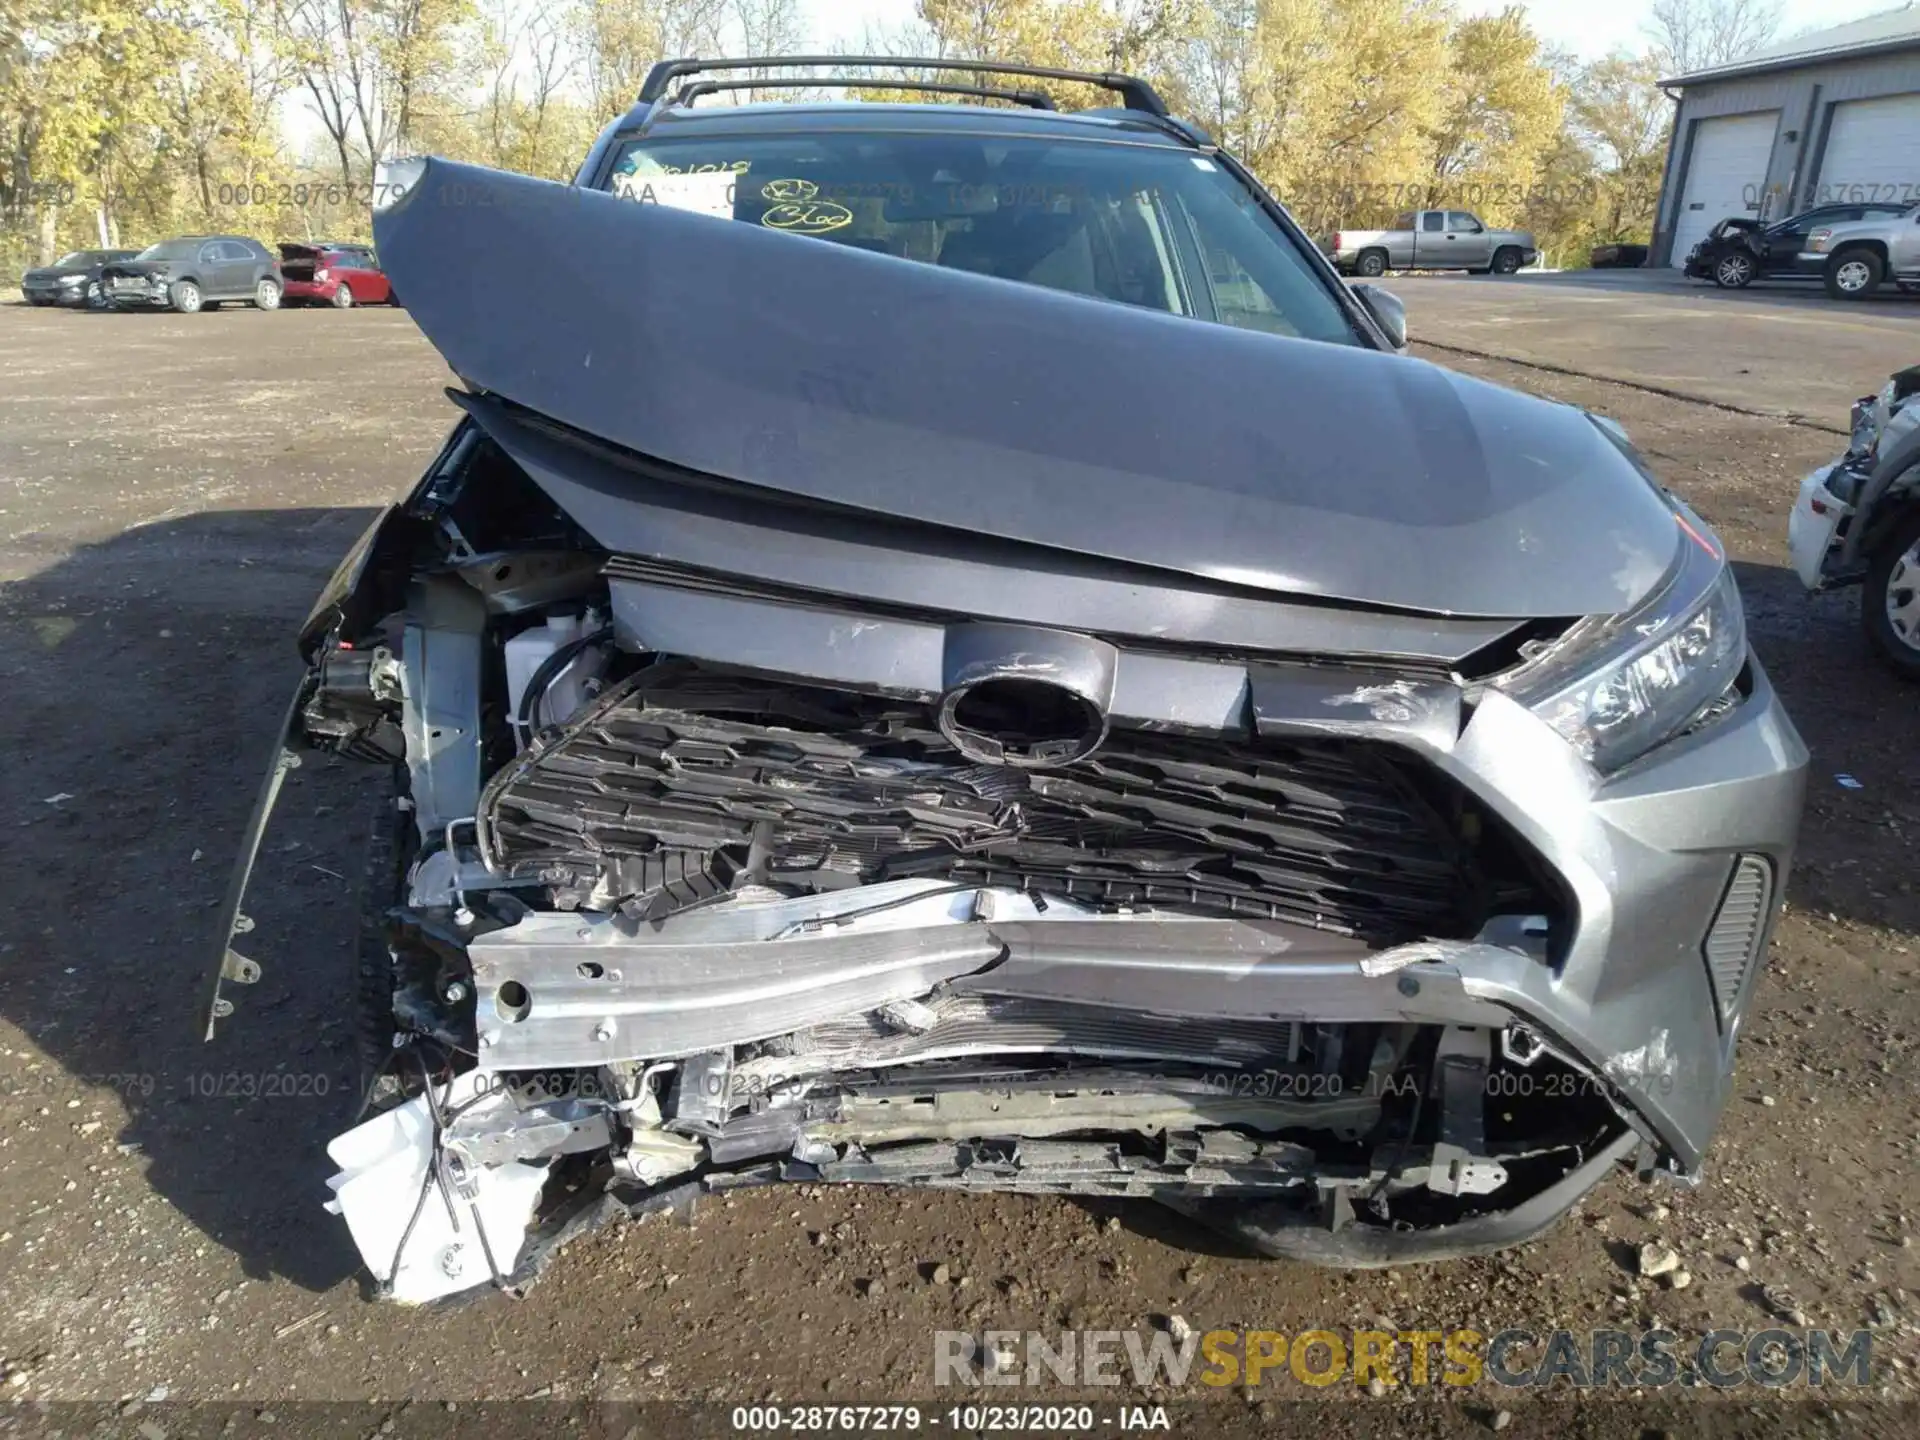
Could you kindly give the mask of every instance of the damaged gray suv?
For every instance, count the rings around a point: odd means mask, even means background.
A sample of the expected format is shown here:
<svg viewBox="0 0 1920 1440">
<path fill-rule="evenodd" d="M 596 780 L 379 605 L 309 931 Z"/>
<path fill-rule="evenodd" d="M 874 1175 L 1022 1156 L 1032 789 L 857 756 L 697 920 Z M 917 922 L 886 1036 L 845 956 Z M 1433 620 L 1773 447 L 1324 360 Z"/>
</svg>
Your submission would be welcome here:
<svg viewBox="0 0 1920 1440">
<path fill-rule="evenodd" d="M 1700 1173 L 1791 859 L 1807 755 L 1747 642 L 1725 552 L 1606 421 L 1409 359 L 1392 297 L 1346 285 L 1252 177 L 1136 79 L 998 67 L 1021 80 L 1106 88 L 1120 104 L 1065 114 L 1040 90 L 867 78 L 932 102 L 700 105 L 734 65 L 871 63 L 665 62 L 567 186 L 431 159 L 394 166 L 374 218 L 382 263 L 461 383 L 444 451 L 343 562 L 299 637 L 307 663 L 232 891 L 209 1032 L 260 968 L 236 950 L 247 876 L 283 773 L 310 746 L 390 766 L 397 789 L 374 854 L 358 1000 L 375 1110 L 332 1143 L 334 1203 L 385 1293 L 407 1301 L 528 1280 L 567 1239 L 608 1219 L 770 1181 L 843 1182 L 1157 1199 L 1270 1254 L 1362 1267 L 1488 1251 L 1534 1235 L 1617 1166 L 1687 1181 Z"/>
</svg>

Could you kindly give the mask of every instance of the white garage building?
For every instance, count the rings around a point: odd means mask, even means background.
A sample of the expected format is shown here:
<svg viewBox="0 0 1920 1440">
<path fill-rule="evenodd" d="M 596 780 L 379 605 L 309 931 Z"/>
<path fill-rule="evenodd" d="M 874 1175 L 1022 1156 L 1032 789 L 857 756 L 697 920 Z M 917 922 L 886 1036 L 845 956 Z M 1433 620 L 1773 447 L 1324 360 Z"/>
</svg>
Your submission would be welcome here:
<svg viewBox="0 0 1920 1440">
<path fill-rule="evenodd" d="M 1774 221 L 1819 204 L 1875 200 L 1920 203 L 1920 2 L 1775 44 L 1729 64 L 1660 82 L 1680 100 L 1657 213 L 1651 264 L 1678 264 L 1695 242 L 1724 217 L 1743 214 Z"/>
</svg>

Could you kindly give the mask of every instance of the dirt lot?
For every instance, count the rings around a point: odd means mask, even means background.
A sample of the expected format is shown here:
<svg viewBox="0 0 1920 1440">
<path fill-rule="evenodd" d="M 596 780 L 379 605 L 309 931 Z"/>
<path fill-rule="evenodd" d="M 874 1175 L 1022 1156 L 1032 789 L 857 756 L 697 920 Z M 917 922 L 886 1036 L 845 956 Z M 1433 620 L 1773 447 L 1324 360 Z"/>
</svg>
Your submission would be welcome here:
<svg viewBox="0 0 1920 1440">
<path fill-rule="evenodd" d="M 179 1401 L 235 1401 L 252 1434 L 293 1400 L 378 1400 L 381 1409 L 321 1412 L 367 1434 L 399 1403 L 504 1399 L 928 1399 L 934 1330 L 1208 1327 L 1642 1328 L 1759 1330 L 1797 1311 L 1814 1327 L 1875 1328 L 1877 1417 L 1805 1406 L 1802 1391 L 1676 1391 L 1663 1418 L 1621 1399 L 1575 1414 L 1485 1386 L 1459 1411 L 1409 1389 L 1308 1391 L 1282 1374 L 1259 1391 L 1184 1392 L 1175 1427 L 1199 1435 L 1235 1426 L 1437 1434 L 1504 1424 L 1509 1435 L 1760 1430 L 1896 1434 L 1915 1424 L 1920 1298 L 1917 1093 L 1920 769 L 1913 764 L 1914 696 L 1867 661 L 1849 596 L 1808 604 L 1784 567 L 1784 517 L 1796 478 L 1837 448 L 1837 406 L 1795 423 L 1454 351 L 1444 361 L 1622 419 L 1672 483 L 1719 528 L 1738 560 L 1754 639 L 1814 753 L 1811 801 L 1786 915 L 1741 1055 L 1738 1090 L 1699 1190 L 1649 1189 L 1621 1176 L 1540 1242 L 1498 1258 L 1382 1273 L 1331 1274 L 1237 1256 L 1156 1208 L 780 1188 L 596 1235 L 569 1248 L 532 1294 L 423 1313 L 367 1303 L 344 1226 L 324 1213 L 325 1144 L 354 1109 L 345 1003 L 361 809 L 336 779 L 371 777 L 312 758 L 293 778 L 256 885 L 250 950 L 268 969 L 216 1045 L 202 1047 L 198 1022 L 217 906 L 277 714 L 297 675 L 290 630 L 372 507 L 412 480 L 451 422 L 444 368 L 399 311 L 102 316 L 4 308 L 0 312 L 0 868 L 7 902 L 0 934 L 0 1387 L 0 1423 L 67 1424 L 32 1401 L 105 1403 L 112 1434 L 187 1423 Z M 1820 327 L 1781 325 L 1765 363 L 1858 394 L 1911 355 L 1907 339 L 1836 332 L 1829 364 Z M 1611 332 L 1598 321 L 1535 362 L 1606 372 Z M 1417 335 L 1487 351 L 1490 328 L 1455 327 L 1410 291 Z M 1650 1239 L 1677 1249 L 1691 1284 L 1638 1279 L 1633 1256 Z M 449 1411 L 423 1403 L 400 1417 L 404 1434 Z M 1792 411 L 1785 394 L 1748 408 Z"/>
</svg>

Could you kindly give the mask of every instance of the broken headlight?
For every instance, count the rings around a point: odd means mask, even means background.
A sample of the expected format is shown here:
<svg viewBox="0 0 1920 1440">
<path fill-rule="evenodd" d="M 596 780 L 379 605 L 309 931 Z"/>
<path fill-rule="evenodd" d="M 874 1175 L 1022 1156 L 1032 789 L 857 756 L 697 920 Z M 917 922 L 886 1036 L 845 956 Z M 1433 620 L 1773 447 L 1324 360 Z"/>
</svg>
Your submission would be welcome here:
<svg viewBox="0 0 1920 1440">
<path fill-rule="evenodd" d="M 1682 509 L 1676 515 L 1685 537 L 1680 560 L 1664 586 L 1636 612 L 1579 625 L 1553 653 L 1513 677 L 1512 691 L 1601 771 L 1615 770 L 1678 733 L 1729 690 L 1745 664 L 1744 615 L 1735 581 L 1723 553 L 1704 526 Z"/>
</svg>

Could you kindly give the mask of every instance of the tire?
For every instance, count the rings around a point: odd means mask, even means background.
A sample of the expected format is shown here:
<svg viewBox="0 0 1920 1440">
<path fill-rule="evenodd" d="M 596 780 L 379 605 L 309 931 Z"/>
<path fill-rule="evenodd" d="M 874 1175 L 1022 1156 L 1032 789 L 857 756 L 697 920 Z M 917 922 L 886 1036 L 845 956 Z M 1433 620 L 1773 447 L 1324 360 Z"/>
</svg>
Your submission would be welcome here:
<svg viewBox="0 0 1920 1440">
<path fill-rule="evenodd" d="M 1743 253 L 1735 252 L 1724 256 L 1714 263 L 1713 274 L 1714 283 L 1721 288 L 1738 289 L 1745 288 L 1752 283 L 1756 274 L 1756 267 L 1751 257 Z"/>
<path fill-rule="evenodd" d="M 205 305 L 203 293 L 196 282 L 189 280 L 174 281 L 168 291 L 170 306 L 176 313 L 189 314 L 198 313 Z"/>
<path fill-rule="evenodd" d="M 1521 252 L 1511 247 L 1503 247 L 1495 253 L 1490 267 L 1492 272 L 1501 275 L 1512 275 L 1521 267 Z"/>
<path fill-rule="evenodd" d="M 330 302 L 333 308 L 343 310 L 354 308 L 355 300 L 350 288 L 343 282 L 336 289 L 331 298 Z"/>
<path fill-rule="evenodd" d="M 1363 251 L 1358 258 L 1355 265 L 1355 273 L 1363 277 L 1376 278 L 1384 274 L 1388 267 L 1386 253 L 1376 249 Z"/>
<path fill-rule="evenodd" d="M 1920 682 L 1920 508 L 1911 509 L 1873 555 L 1865 577 L 1862 594 L 1862 622 L 1869 642 L 1893 672 L 1905 679 Z"/>
<path fill-rule="evenodd" d="M 1839 251 L 1828 263 L 1824 275 L 1826 291 L 1831 298 L 1846 300 L 1856 300 L 1866 298 L 1875 292 L 1884 278 L 1884 263 L 1875 251 L 1860 248 Z"/>
<path fill-rule="evenodd" d="M 283 292 L 280 283 L 270 278 L 261 278 L 254 287 L 253 302 L 256 308 L 265 311 L 277 310 L 280 306 Z"/>
<path fill-rule="evenodd" d="M 389 306 L 395 308 L 403 308 L 402 303 L 395 290 L 390 288 L 388 296 L 385 303 Z"/>
</svg>

